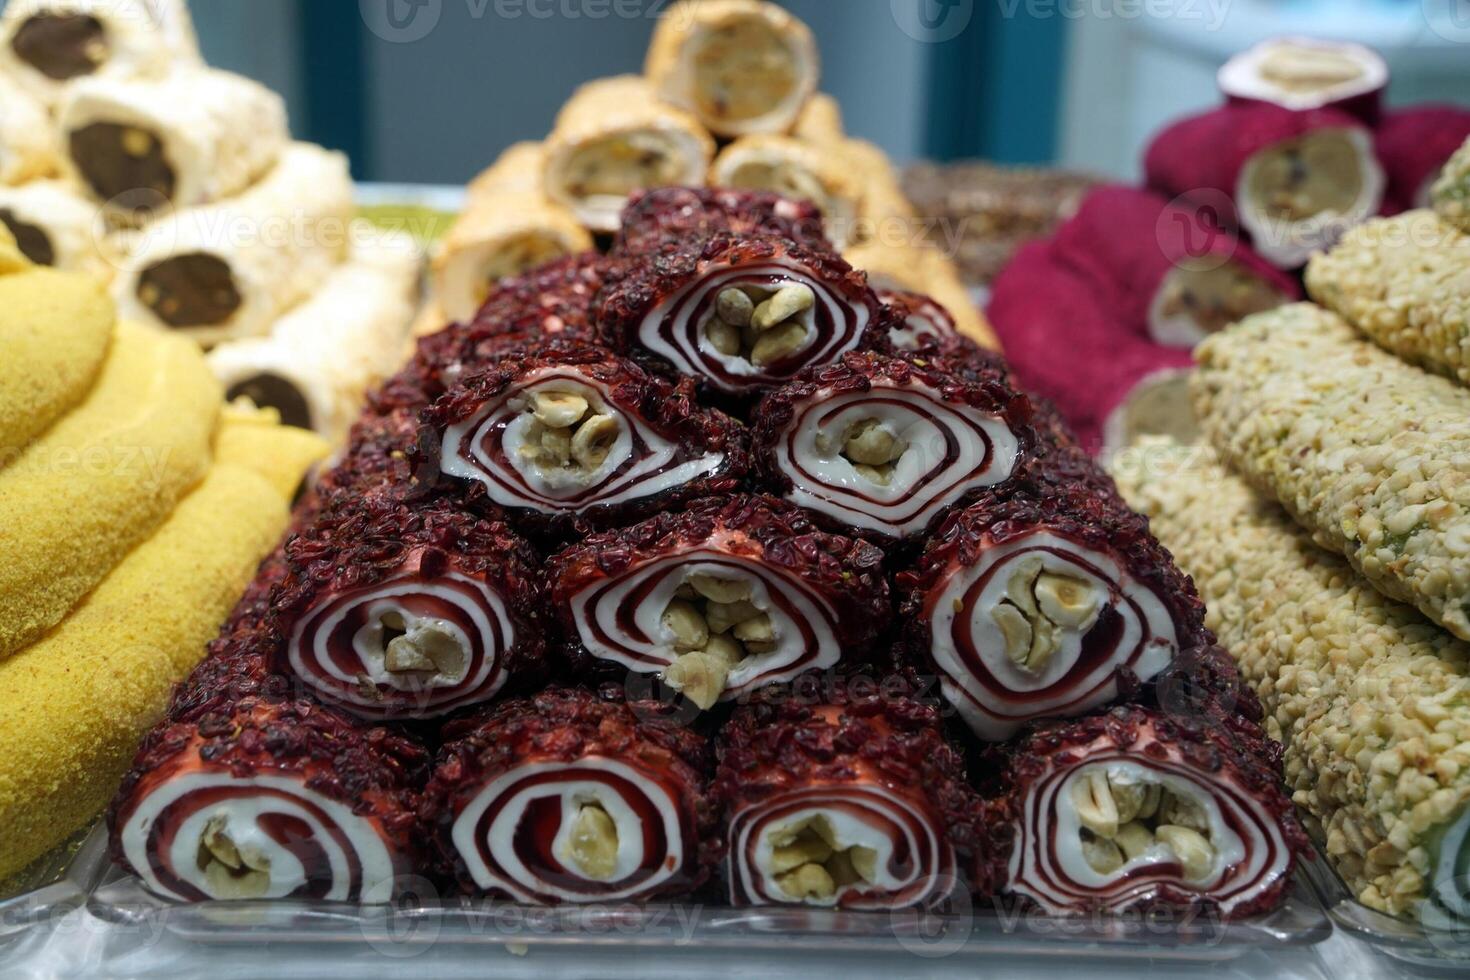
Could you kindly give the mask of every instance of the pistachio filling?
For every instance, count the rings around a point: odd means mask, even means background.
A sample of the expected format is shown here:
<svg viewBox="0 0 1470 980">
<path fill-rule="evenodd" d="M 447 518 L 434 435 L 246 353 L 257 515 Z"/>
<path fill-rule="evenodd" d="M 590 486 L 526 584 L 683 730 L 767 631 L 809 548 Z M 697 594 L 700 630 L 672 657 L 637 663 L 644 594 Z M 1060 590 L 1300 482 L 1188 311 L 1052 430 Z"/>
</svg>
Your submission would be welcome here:
<svg viewBox="0 0 1470 980">
<path fill-rule="evenodd" d="M 609 880 L 615 876 L 619 851 L 619 840 L 616 824 L 599 802 L 590 801 L 581 803 L 562 849 L 561 857 L 590 879 Z"/>
<path fill-rule="evenodd" d="M 761 20 L 748 18 L 733 20 L 711 29 L 691 54 L 697 112 L 704 118 L 739 122 L 758 118 L 780 105 L 792 95 L 798 84 L 796 69 L 789 51 L 779 34 Z"/>
<path fill-rule="evenodd" d="M 1365 74 L 1360 64 L 1336 51 L 1289 44 L 1283 44 L 1274 48 L 1261 60 L 1260 71 L 1262 78 L 1273 83 L 1284 91 L 1303 95 L 1331 89 L 1357 80 Z"/>
<path fill-rule="evenodd" d="M 482 305 L 501 280 L 522 274 L 566 255 L 566 250 L 560 241 L 548 235 L 539 233 L 528 233 L 512 239 L 497 246 L 489 251 L 476 279 L 475 300 Z"/>
<path fill-rule="evenodd" d="M 891 486 L 896 465 L 908 448 L 908 444 L 878 418 L 866 418 L 850 424 L 843 431 L 838 439 L 828 432 L 819 432 L 815 440 L 816 449 L 822 453 L 839 455 L 850 463 L 859 476 L 876 485 L 886 487 Z"/>
<path fill-rule="evenodd" d="M 816 301 L 814 290 L 803 284 L 796 283 L 771 289 L 754 286 L 734 286 L 723 289 L 716 298 L 715 310 L 704 326 L 705 337 L 710 347 L 722 355 L 741 358 L 758 367 L 774 364 L 796 353 L 805 346 L 812 331 L 807 321 Z"/>
<path fill-rule="evenodd" d="M 1094 584 L 1082 579 L 1045 570 L 1042 558 L 1032 556 L 1019 562 L 1007 581 L 1005 598 L 994 607 L 990 615 L 1003 636 L 1007 658 L 1020 668 L 1033 672 L 1042 672 L 1060 647 L 1065 633 L 1085 634 L 1096 621 L 1103 608 L 1105 595 Z"/>
<path fill-rule="evenodd" d="M 754 590 L 750 580 L 697 574 L 679 587 L 660 618 L 678 656 L 663 673 L 664 684 L 682 693 L 703 711 L 713 706 L 724 691 L 729 674 L 747 658 L 776 650 L 779 642 L 771 615 L 753 601 Z"/>
<path fill-rule="evenodd" d="M 789 198 L 809 201 L 825 216 L 831 216 L 834 207 L 826 188 L 816 175 L 806 168 L 787 162 L 750 161 L 735 167 L 728 176 L 728 185 L 734 188 L 773 192 Z"/>
<path fill-rule="evenodd" d="M 622 432 L 622 422 L 613 414 L 601 408 L 594 408 L 583 395 L 565 391 L 541 390 L 530 395 L 525 409 L 533 419 L 517 452 L 523 460 L 552 474 L 588 477 L 601 468 Z"/>
<path fill-rule="evenodd" d="M 826 816 L 819 814 L 771 832 L 769 838 L 771 849 L 770 870 L 782 891 L 795 900 L 825 900 L 835 896 L 838 889 L 863 882 L 872 884 L 877 878 L 877 851 L 860 845 L 841 848 L 831 822 Z"/>
<path fill-rule="evenodd" d="M 1347 215 L 1361 199 L 1364 189 L 1364 176 L 1358 151 L 1344 131 L 1319 131 L 1284 142 L 1260 154 L 1252 167 L 1248 181 L 1249 195 L 1270 217 L 1290 222 L 1304 221 L 1322 215 Z"/>
<path fill-rule="evenodd" d="M 1206 811 L 1197 800 L 1176 793 L 1157 783 L 1141 783 L 1109 776 L 1105 768 L 1095 767 L 1080 774 L 1072 783 L 1071 799 L 1080 823 L 1081 851 L 1089 866 L 1099 874 L 1112 874 L 1134 859 L 1150 856 L 1179 863 L 1185 881 L 1202 881 L 1212 874 L 1218 853 Z"/>
<path fill-rule="evenodd" d="M 1235 262 L 1229 262 L 1215 267 L 1193 267 L 1188 264 L 1180 264 L 1166 277 L 1158 309 L 1162 318 L 1187 318 L 1205 335 L 1216 333 L 1250 315 L 1275 308 L 1285 302 L 1285 297 L 1264 280 Z"/>
<path fill-rule="evenodd" d="M 680 183 L 684 167 L 666 136 L 652 132 L 633 132 L 612 135 L 585 145 L 572 154 L 566 165 L 565 187 L 576 198 L 610 197 L 621 199 L 640 187 L 658 187 Z"/>
<path fill-rule="evenodd" d="M 228 817 L 221 812 L 209 817 L 201 837 L 196 866 L 203 872 L 211 894 L 219 899 L 249 899 L 265 897 L 270 885 L 270 862 L 267 856 L 252 846 L 237 846 L 228 833 Z"/>
</svg>

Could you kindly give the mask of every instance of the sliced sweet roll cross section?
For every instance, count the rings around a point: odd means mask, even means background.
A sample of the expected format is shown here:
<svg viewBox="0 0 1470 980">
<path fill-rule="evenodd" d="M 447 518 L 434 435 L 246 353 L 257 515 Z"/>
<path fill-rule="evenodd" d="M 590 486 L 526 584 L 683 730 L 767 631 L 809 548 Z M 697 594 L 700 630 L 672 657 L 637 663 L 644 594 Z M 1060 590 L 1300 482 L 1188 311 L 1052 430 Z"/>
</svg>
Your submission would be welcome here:
<svg viewBox="0 0 1470 980">
<path fill-rule="evenodd" d="M 930 539 L 914 569 L 898 575 L 908 647 L 916 666 L 927 665 L 937 672 L 943 694 L 979 738 L 1003 741 L 1029 721 L 1076 716 L 1106 705 L 1161 673 L 1179 652 L 1208 642 L 1201 603 L 1191 584 L 1148 531 L 1146 520 L 1132 513 L 1103 481 L 1073 486 L 1040 485 L 1037 492 L 981 502 L 951 515 Z"/>
<path fill-rule="evenodd" d="M 691 893 L 709 877 L 715 854 L 706 842 L 712 838 L 714 811 L 707 801 L 708 747 L 704 738 L 667 720 L 667 707 L 653 702 L 627 702 L 582 690 L 551 688 L 530 699 L 506 701 L 484 715 L 461 719 L 446 726 L 438 763 L 425 795 L 425 822 L 432 828 L 446 873 L 454 875 L 466 892 L 486 893 L 527 903 L 630 902 Z"/>
<path fill-rule="evenodd" d="M 401 493 L 379 491 L 341 501 L 301 531 L 287 546 L 288 575 L 273 603 L 274 623 L 284 640 L 277 650 L 275 668 L 298 679 L 316 697 L 364 718 L 429 719 L 492 698 L 513 677 L 535 676 L 544 659 L 536 555 L 502 523 L 477 517 L 447 498 L 424 497 L 407 502 Z"/>
<path fill-rule="evenodd" d="M 853 352 L 832 365 L 808 369 L 793 382 L 767 395 L 756 411 L 754 441 L 760 472 L 782 496 L 848 533 L 900 540 L 920 535 L 956 505 L 1011 478 L 1030 442 L 1030 402 L 1003 383 L 967 380 L 927 359 Z"/>
<path fill-rule="evenodd" d="M 1081 720 L 1044 727 L 1010 748 L 1005 770 L 1014 841 L 1008 867 L 1009 891 L 1029 899 L 1053 915 L 1153 905 L 1208 905 L 1229 918 L 1274 909 L 1288 887 L 1295 864 L 1308 845 L 1259 728 L 1227 725 L 1211 714 L 1189 716 L 1127 706 Z"/>
<path fill-rule="evenodd" d="M 723 414 L 696 405 L 692 380 L 676 384 L 648 374 L 635 364 L 594 345 L 556 343 L 508 353 L 441 399 L 425 416 L 438 446 L 438 466 L 443 474 L 478 487 L 496 505 L 523 516 L 528 525 L 551 531 L 576 523 L 605 523 L 615 518 L 633 518 L 692 497 L 734 491 L 749 468 L 744 426 Z"/>
<path fill-rule="evenodd" d="M 763 191 L 694 187 L 664 187 L 634 194 L 622 214 L 621 225 L 612 254 L 627 258 L 652 255 L 662 248 L 690 238 L 710 238 L 722 233 L 740 236 L 779 236 L 819 249 L 830 249 L 821 212 L 812 204 Z"/>
<path fill-rule="evenodd" d="M 366 730 L 331 710 L 309 702 L 246 698 L 228 710 L 162 726 L 148 736 L 107 815 L 114 858 L 159 896 L 180 901 L 304 898 L 349 902 L 390 902 L 399 877 L 411 873 L 416 857 L 417 798 L 411 787 L 424 776 L 429 757 L 418 743 L 380 729 Z"/>
<path fill-rule="evenodd" d="M 835 701 L 814 700 L 777 688 L 740 707 L 718 737 L 715 798 L 724 815 L 725 879 L 732 906 L 795 905 L 862 910 L 933 906 L 969 884 L 970 867 L 976 858 L 978 797 L 966 786 L 961 756 L 943 735 L 936 710 L 903 697 L 840 697 Z"/>
<path fill-rule="evenodd" d="M 963 356 L 973 348 L 973 343 L 961 334 L 954 316 L 946 307 L 930 296 L 915 292 L 878 288 L 878 295 L 881 301 L 894 312 L 893 323 L 888 332 L 888 342 L 896 351 L 946 356 Z"/>
<path fill-rule="evenodd" d="M 613 349 L 649 360 L 660 368 L 691 376 L 712 390 L 731 395 L 750 395 L 780 384 L 810 365 L 828 363 L 863 344 L 870 330 L 879 329 L 884 310 L 862 275 L 832 253 L 775 237 L 733 238 L 722 234 L 711 239 L 690 238 L 660 251 L 658 261 L 640 265 L 604 294 L 598 326 Z"/>
<path fill-rule="evenodd" d="M 549 573 L 552 602 L 563 622 L 567 656 L 574 665 L 609 673 L 662 675 L 663 681 L 703 710 L 810 670 L 825 670 L 869 652 L 891 619 L 889 592 L 882 568 L 883 552 L 869 543 L 820 532 L 800 510 L 769 497 L 706 498 L 678 514 L 666 513 L 629 528 L 595 535 L 553 557 Z"/>
</svg>

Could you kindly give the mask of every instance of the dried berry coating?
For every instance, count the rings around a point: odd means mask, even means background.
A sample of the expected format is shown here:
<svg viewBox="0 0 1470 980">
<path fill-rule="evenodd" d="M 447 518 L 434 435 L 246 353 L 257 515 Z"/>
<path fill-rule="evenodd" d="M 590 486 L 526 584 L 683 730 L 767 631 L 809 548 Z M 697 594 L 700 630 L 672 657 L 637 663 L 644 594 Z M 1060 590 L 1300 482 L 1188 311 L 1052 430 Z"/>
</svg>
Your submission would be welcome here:
<svg viewBox="0 0 1470 980">
<path fill-rule="evenodd" d="M 419 858 L 416 791 L 426 775 L 428 755 L 419 743 L 381 728 L 364 728 L 330 709 L 304 700 L 285 702 L 246 698 L 228 711 L 207 713 L 195 721 L 164 724 L 147 737 L 108 814 L 113 858 L 161 895 L 187 901 L 236 897 L 325 898 L 340 901 L 388 901 L 400 876 L 409 874 Z M 208 826 L 199 814 L 209 812 Z"/>
<path fill-rule="evenodd" d="M 694 399 L 694 382 L 686 379 L 674 385 L 597 346 L 559 341 L 509 352 L 449 392 L 422 416 L 433 437 L 425 437 L 426 467 L 435 466 L 471 500 L 487 499 L 530 533 L 560 535 L 630 521 L 696 497 L 732 492 L 741 487 L 750 464 L 746 428 L 722 412 L 702 408 Z"/>
<path fill-rule="evenodd" d="M 548 565 L 550 600 L 562 622 L 565 659 L 576 676 L 593 669 L 620 678 L 630 671 L 646 674 L 665 673 L 684 650 L 699 650 L 699 644 L 680 646 L 680 636 L 659 619 L 676 595 L 699 576 L 730 579 L 747 599 L 735 605 L 739 616 L 764 617 L 774 636 L 764 637 L 771 645 L 732 666 L 722 696 L 727 699 L 810 670 L 862 659 L 873 651 L 892 619 L 882 551 L 868 543 L 820 531 L 803 511 L 768 496 L 738 496 L 697 501 L 678 513 L 664 513 L 637 525 L 592 536 L 556 555 Z M 722 632 L 717 622 L 710 626 L 710 635 Z"/>
<path fill-rule="evenodd" d="M 1054 915 L 1099 909 L 1114 912 L 1140 905 L 1205 906 L 1229 917 L 1241 917 L 1277 908 L 1288 888 L 1296 861 L 1311 854 L 1306 837 L 1269 757 L 1261 757 L 1268 740 L 1255 725 L 1222 726 L 1215 717 L 1120 706 L 1102 714 L 1043 726 L 1014 743 L 1004 754 L 1001 795 L 990 801 L 993 813 L 1007 811 L 1014 841 L 1009 862 L 1007 890 L 1033 901 Z M 1163 791 L 1145 804 L 1153 785 Z"/>
<path fill-rule="evenodd" d="M 707 188 L 665 187 L 632 195 L 623 213 L 621 230 L 613 248 L 613 255 L 638 260 L 668 243 L 686 239 L 707 239 L 717 235 L 782 237 L 819 249 L 832 249 L 823 230 L 823 216 L 811 202 L 791 200 L 768 192 Z"/>
<path fill-rule="evenodd" d="M 949 516 L 930 539 L 914 567 L 897 575 L 907 654 L 916 668 L 937 670 L 944 693 L 980 738 L 1002 741 L 1027 722 L 1041 718 L 1075 716 L 1113 702 L 1162 672 L 1180 651 L 1214 643 L 1203 623 L 1203 607 L 1190 581 L 1148 531 L 1147 521 L 1131 512 L 1102 478 L 1090 484 L 1071 478 L 1072 467 L 1055 462 L 1081 458 L 1081 452 L 1054 449 L 1050 466 L 1037 467 L 1041 475 L 1010 495 L 982 501 Z"/>
<path fill-rule="evenodd" d="M 273 599 L 273 625 L 284 641 L 273 660 L 273 670 L 294 675 L 317 696 L 364 717 L 430 718 L 490 698 L 507 683 L 532 684 L 542 671 L 545 627 L 536 553 L 502 523 L 474 515 L 451 498 L 429 495 L 408 499 L 395 492 L 378 492 L 347 501 L 326 512 L 287 545 L 288 576 Z"/>
<path fill-rule="evenodd" d="M 892 312 L 888 343 L 894 350 L 929 356 L 962 357 L 983 349 L 960 331 L 953 313 L 933 297 L 921 293 L 879 288 L 877 292 L 880 299 Z"/>
<path fill-rule="evenodd" d="M 1377 154 L 1384 167 L 1388 182 L 1384 213 L 1390 214 L 1428 205 L 1433 185 L 1452 156 L 1470 136 L 1470 110 L 1460 106 L 1444 104 L 1424 104 L 1390 111 L 1374 134 Z"/>
<path fill-rule="evenodd" d="M 881 348 L 890 317 L 862 275 L 833 253 L 776 237 L 735 237 L 723 234 L 710 238 L 687 238 L 668 243 L 630 267 L 624 277 L 604 290 L 597 315 L 600 338 L 613 349 L 663 372 L 691 375 L 704 387 L 732 396 L 748 396 L 783 382 L 808 365 L 830 362 L 867 342 Z M 772 347 L 769 356 L 724 354 L 717 350 L 706 330 L 719 320 L 716 297 L 734 287 L 776 290 L 793 285 L 805 286 L 814 299 L 800 315 L 786 324 L 793 332 L 790 343 Z M 780 333 L 780 328 L 765 331 L 764 338 Z"/>
<path fill-rule="evenodd" d="M 666 705 L 655 702 L 626 702 L 615 692 L 552 687 L 531 698 L 506 701 L 482 713 L 446 724 L 434 774 L 425 793 L 424 822 L 433 835 L 444 874 L 454 876 L 464 890 L 537 903 L 639 901 L 693 893 L 709 877 L 720 856 L 715 810 L 706 791 L 711 766 L 706 739 L 674 722 Z M 548 784 L 568 783 L 565 793 L 548 792 Z"/>
<path fill-rule="evenodd" d="M 768 689 L 737 709 L 716 740 L 718 763 L 713 794 L 723 813 L 722 833 L 728 852 L 725 876 L 732 905 L 753 905 L 807 901 L 846 908 L 889 908 L 938 902 L 956 885 L 987 891 L 1000 884 L 995 857 L 988 852 L 988 834 L 979 797 L 966 782 L 962 756 L 944 735 L 938 711 L 882 684 L 830 686 L 830 700 L 815 700 L 787 687 Z M 831 838 L 809 858 L 829 876 L 805 891 L 787 875 L 806 871 L 779 851 L 795 825 L 814 810 L 827 814 Z M 857 844 L 875 852 L 874 868 L 865 873 L 862 860 L 853 860 L 860 874 L 845 883 L 824 854 Z M 877 882 L 873 869 L 882 871 L 887 884 Z"/>
<path fill-rule="evenodd" d="M 852 352 L 833 364 L 805 369 L 795 380 L 766 395 L 753 414 L 753 439 L 760 478 L 779 496 L 808 510 L 825 525 L 843 533 L 890 540 L 920 537 L 951 509 L 995 492 L 997 486 L 1011 480 L 1035 451 L 1031 403 L 998 377 L 952 369 L 939 357 Z"/>
</svg>

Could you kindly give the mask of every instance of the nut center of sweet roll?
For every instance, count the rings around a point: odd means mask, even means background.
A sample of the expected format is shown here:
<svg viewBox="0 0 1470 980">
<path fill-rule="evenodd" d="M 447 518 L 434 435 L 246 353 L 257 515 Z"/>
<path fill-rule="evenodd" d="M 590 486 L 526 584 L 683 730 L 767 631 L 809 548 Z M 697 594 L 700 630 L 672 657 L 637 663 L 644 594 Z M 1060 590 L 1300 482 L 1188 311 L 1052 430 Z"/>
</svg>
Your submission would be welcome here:
<svg viewBox="0 0 1470 980">
<path fill-rule="evenodd" d="M 799 82 L 790 52 L 780 35 L 763 22 L 751 19 L 737 19 L 711 29 L 695 47 L 691 55 L 696 103 L 700 114 L 707 119 L 722 119 L 736 122 L 759 118 L 790 97 Z"/>
<path fill-rule="evenodd" d="M 165 323 L 173 327 L 219 326 L 229 321 L 241 306 L 243 301 L 229 265 L 218 257 L 204 253 L 188 253 L 169 258 L 148 266 L 139 277 L 136 293 L 138 299 Z"/>
<path fill-rule="evenodd" d="M 778 887 L 794 900 L 826 900 L 836 895 L 838 889 L 861 882 L 870 884 L 876 881 L 878 854 L 873 848 L 857 845 L 843 845 L 831 820 L 824 815 L 819 814 L 771 831 L 768 838 L 771 849 L 770 870 Z"/>
<path fill-rule="evenodd" d="M 714 705 L 724 691 L 729 674 L 749 657 L 769 653 L 778 648 L 778 637 L 773 619 L 763 604 L 756 601 L 754 583 L 745 577 L 696 574 L 680 585 L 661 616 L 661 623 L 677 656 L 664 673 L 663 681 L 705 710 Z"/>
<path fill-rule="evenodd" d="M 1041 558 L 1029 558 L 1020 562 L 1007 581 L 1005 596 L 990 612 L 1004 639 L 1006 656 L 1017 666 L 1032 672 L 1042 672 L 1061 645 L 1065 633 L 1085 634 L 1096 622 L 1106 602 L 1107 595 L 1092 582 L 1046 570 Z"/>
<path fill-rule="evenodd" d="M 714 308 L 704 324 L 704 336 L 708 346 L 720 355 L 740 359 L 758 367 L 774 364 L 802 350 L 815 332 L 813 324 L 816 296 L 810 287 L 800 283 L 771 287 L 744 285 L 726 287 L 719 292 Z"/>
<path fill-rule="evenodd" d="M 92 74 L 107 61 L 110 52 L 106 29 L 96 17 L 80 14 L 36 14 L 26 19 L 12 38 L 12 48 L 18 58 L 53 81 L 64 81 Z"/>
<path fill-rule="evenodd" d="M 211 894 L 219 899 L 249 899 L 265 897 L 270 887 L 270 861 L 267 855 L 258 848 L 247 844 L 237 844 L 230 834 L 228 817 L 221 812 L 210 817 L 201 836 L 198 852 L 197 865 L 204 875 Z"/>
<path fill-rule="evenodd" d="M 56 258 L 53 244 L 48 234 L 41 227 L 24 222 L 9 208 L 0 208 L 0 225 L 4 225 L 10 232 L 22 254 L 34 264 L 41 266 L 54 266 Z"/>
<path fill-rule="evenodd" d="M 1364 188 L 1364 175 L 1358 149 L 1344 131 L 1323 130 L 1286 141 L 1260 153 L 1251 161 L 1248 179 L 1249 198 L 1271 218 L 1291 222 L 1305 221 L 1318 216 L 1331 217 L 1349 214 L 1361 198 Z"/>
<path fill-rule="evenodd" d="M 1213 875 L 1219 854 L 1209 814 L 1199 799 L 1176 786 L 1137 778 L 1135 774 L 1109 771 L 1106 767 L 1089 767 L 1081 770 L 1071 783 L 1070 798 L 1078 819 L 1081 852 L 1088 865 L 1099 874 L 1112 874 L 1133 860 L 1172 861 L 1181 867 L 1184 880 L 1194 882 L 1206 880 Z"/>
<path fill-rule="evenodd" d="M 823 430 L 816 435 L 815 444 L 818 451 L 830 455 L 839 455 L 848 462 L 859 476 L 870 483 L 887 488 L 892 484 L 897 464 L 909 447 L 907 442 L 888 424 L 878 418 L 866 418 L 847 425 L 835 436 L 831 430 Z"/>
<path fill-rule="evenodd" d="M 390 678 L 422 686 L 431 682 L 457 683 L 465 676 L 470 656 L 467 640 L 457 628 L 445 620 L 415 616 L 402 610 L 389 610 L 380 613 L 358 641 L 366 644 L 371 661 L 381 657 L 383 669 Z M 365 675 L 359 678 L 362 690 L 378 693 L 373 678 Z"/>
<path fill-rule="evenodd" d="M 150 192 L 161 197 L 160 204 L 172 200 L 177 190 L 177 176 L 168 158 L 163 142 L 156 133 L 135 126 L 97 121 L 69 134 L 69 152 L 81 174 L 99 198 L 108 201 L 130 192 Z M 153 203 L 142 199 L 125 202 L 134 210 L 149 211 Z"/>
<path fill-rule="evenodd" d="M 538 390 L 528 397 L 524 410 L 529 420 L 523 431 L 517 454 L 524 463 L 534 467 L 541 478 L 551 484 L 589 482 L 609 461 L 610 455 L 626 428 L 619 414 L 601 404 L 594 405 L 587 393 L 553 390 Z"/>
<path fill-rule="evenodd" d="M 1158 317 L 1166 321 L 1180 319 L 1193 326 L 1186 337 L 1158 336 L 1160 330 L 1155 326 L 1156 340 L 1191 347 L 1200 336 L 1216 333 L 1250 315 L 1275 308 L 1285 302 L 1285 296 L 1260 277 L 1233 261 L 1218 266 L 1181 263 L 1167 275 L 1161 287 L 1157 309 Z"/>
<path fill-rule="evenodd" d="M 810 201 L 825 217 L 832 214 L 833 206 L 826 189 L 818 178 L 807 168 L 788 162 L 749 161 L 735 168 L 729 175 L 729 185 L 733 188 L 773 192 L 792 199 Z"/>
<path fill-rule="evenodd" d="M 1260 66 L 1261 76 L 1285 91 L 1303 95 L 1326 90 L 1358 80 L 1364 73 L 1362 66 L 1352 59 L 1332 50 L 1285 44 L 1273 49 L 1262 61 Z"/>
<path fill-rule="evenodd" d="M 657 132 L 645 131 L 619 134 L 590 142 L 572 154 L 566 165 L 566 188 L 577 198 L 624 198 L 637 188 L 666 186 L 679 183 L 682 172 L 679 156 L 668 136 Z"/>
<path fill-rule="evenodd" d="M 588 878 L 596 880 L 611 880 L 616 874 L 619 851 L 618 825 L 596 799 L 578 803 L 570 829 L 566 835 L 558 856 L 573 866 Z"/>
</svg>

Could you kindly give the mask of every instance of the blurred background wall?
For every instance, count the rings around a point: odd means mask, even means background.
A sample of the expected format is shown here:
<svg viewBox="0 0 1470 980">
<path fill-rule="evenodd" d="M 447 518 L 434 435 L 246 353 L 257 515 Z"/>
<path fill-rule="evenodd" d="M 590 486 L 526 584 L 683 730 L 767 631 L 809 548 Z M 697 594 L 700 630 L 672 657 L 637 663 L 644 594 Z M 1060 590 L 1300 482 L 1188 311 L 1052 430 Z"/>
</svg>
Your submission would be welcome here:
<svg viewBox="0 0 1470 980">
<path fill-rule="evenodd" d="M 1274 33 L 1295 32 L 1361 40 L 1383 49 L 1397 73 L 1390 97 L 1397 102 L 1439 98 L 1470 103 L 1470 0 L 784 0 L 816 33 L 824 62 L 824 87 L 841 99 L 850 132 L 878 142 L 898 160 L 982 157 L 1008 163 L 1054 162 L 1120 176 L 1133 174 L 1143 140 L 1165 120 L 1215 102 L 1213 71 L 1230 54 Z M 654 19 L 669 0 L 192 0 L 202 40 L 210 62 L 260 78 L 287 95 L 298 134 L 349 151 L 363 179 L 463 183 L 513 140 L 543 137 L 557 109 L 577 84 L 592 77 L 639 70 Z"/>
</svg>

